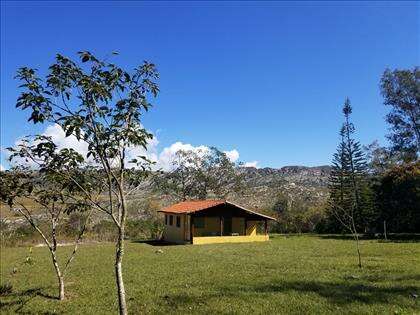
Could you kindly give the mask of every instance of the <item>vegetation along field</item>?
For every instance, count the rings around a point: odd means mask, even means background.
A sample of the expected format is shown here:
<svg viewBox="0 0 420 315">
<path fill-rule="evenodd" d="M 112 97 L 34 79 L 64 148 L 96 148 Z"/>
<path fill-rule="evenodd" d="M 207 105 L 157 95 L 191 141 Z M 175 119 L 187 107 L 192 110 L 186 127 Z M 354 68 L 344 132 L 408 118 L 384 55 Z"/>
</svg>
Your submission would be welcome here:
<svg viewBox="0 0 420 315">
<path fill-rule="evenodd" d="M 127 240 L 124 270 L 128 295 L 128 306 L 132 313 L 260 314 L 420 314 L 420 249 L 419 243 L 412 241 L 395 241 L 361 240 L 363 268 L 358 268 L 353 241 L 337 236 L 330 235 L 316 236 L 294 236 L 272 235 L 271 240 L 265 243 L 222 244 L 195 246 L 188 245 L 170 246 L 157 246 Z M 115 246 L 111 243 L 81 245 L 79 258 L 74 261 L 67 280 L 66 299 L 60 302 L 55 298 L 57 290 L 55 274 L 50 262 L 49 251 L 44 247 L 36 247 L 31 250 L 26 247 L 3 248 L 1 258 L 1 279 L 2 285 L 1 314 L 23 313 L 28 314 L 52 313 L 63 314 L 112 314 L 118 309 L 114 276 L 110 271 L 113 267 Z M 70 247 L 60 247 L 59 254 L 70 251 Z M 6 283 L 11 284 L 12 288 L 7 289 Z"/>
</svg>

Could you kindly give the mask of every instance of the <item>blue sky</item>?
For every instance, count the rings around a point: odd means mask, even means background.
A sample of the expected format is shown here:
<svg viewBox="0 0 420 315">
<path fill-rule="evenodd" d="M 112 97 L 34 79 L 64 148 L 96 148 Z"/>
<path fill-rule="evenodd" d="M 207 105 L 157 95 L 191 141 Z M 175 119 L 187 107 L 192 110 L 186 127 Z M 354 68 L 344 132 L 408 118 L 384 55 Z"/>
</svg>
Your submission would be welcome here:
<svg viewBox="0 0 420 315">
<path fill-rule="evenodd" d="M 44 131 L 47 126 L 34 126 L 26 123 L 27 114 L 14 108 L 19 91 L 13 77 L 17 68 L 25 65 L 45 70 L 58 52 L 73 57 L 78 50 L 88 50 L 102 57 L 116 50 L 121 54 L 114 61 L 125 67 L 134 67 L 144 59 L 156 63 L 161 75 L 160 86 L 162 91 L 152 110 L 145 118 L 144 125 L 155 133 L 158 140 L 157 154 L 177 141 L 185 144 L 215 146 L 223 150 L 238 150 L 241 161 L 258 161 L 259 166 L 279 167 L 287 165 L 314 165 L 329 164 L 336 147 L 341 123 L 341 106 L 346 96 L 350 97 L 354 110 L 353 120 L 356 126 L 358 139 L 365 145 L 377 139 L 384 145 L 387 126 L 384 120 L 387 110 L 383 104 L 379 89 L 379 80 L 385 68 L 410 68 L 419 64 L 419 5 L 415 2 L 298 2 L 159 2 L 151 3 L 98 1 L 92 2 L 2 2 L 1 21 L 1 147 L 11 146 L 20 136 Z"/>
</svg>

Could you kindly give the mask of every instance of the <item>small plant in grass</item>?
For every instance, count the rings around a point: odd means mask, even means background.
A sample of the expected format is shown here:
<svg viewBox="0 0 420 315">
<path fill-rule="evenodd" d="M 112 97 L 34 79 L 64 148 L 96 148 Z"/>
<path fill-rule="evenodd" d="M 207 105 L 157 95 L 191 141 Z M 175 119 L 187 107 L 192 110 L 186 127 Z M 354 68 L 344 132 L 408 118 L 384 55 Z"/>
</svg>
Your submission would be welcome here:
<svg viewBox="0 0 420 315">
<path fill-rule="evenodd" d="M 32 257 L 32 247 L 30 247 L 28 251 L 29 251 L 28 254 L 25 259 L 24 263 L 27 264 L 31 265 L 35 262 L 34 261 Z"/>
</svg>

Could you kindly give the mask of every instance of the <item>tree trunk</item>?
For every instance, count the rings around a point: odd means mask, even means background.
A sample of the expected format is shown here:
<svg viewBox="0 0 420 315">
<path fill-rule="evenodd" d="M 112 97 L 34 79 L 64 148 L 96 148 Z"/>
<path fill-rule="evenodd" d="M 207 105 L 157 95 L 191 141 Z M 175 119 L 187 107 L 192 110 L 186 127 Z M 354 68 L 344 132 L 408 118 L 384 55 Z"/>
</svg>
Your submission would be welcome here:
<svg viewBox="0 0 420 315">
<path fill-rule="evenodd" d="M 355 234 L 356 242 L 358 257 L 358 264 L 359 268 L 362 268 L 361 256 L 359 242 L 359 238 L 357 234 Z"/>
<path fill-rule="evenodd" d="M 351 230 L 354 238 L 356 242 L 357 251 L 358 255 L 358 267 L 361 268 L 362 268 L 361 256 L 359 240 L 359 236 L 356 228 L 354 220 L 354 215 L 352 210 L 351 223 Z"/>
<path fill-rule="evenodd" d="M 115 270 L 116 274 L 116 282 L 118 291 L 119 313 L 121 315 L 126 315 L 127 311 L 125 291 L 123 280 L 122 265 L 122 261 L 124 250 L 124 226 L 119 229 L 118 241 L 117 239 L 116 250 Z"/>
<path fill-rule="evenodd" d="M 59 284 L 59 300 L 64 300 L 65 296 L 65 291 L 64 278 L 59 267 L 56 255 L 56 253 L 53 249 L 51 252 L 53 263 L 55 269 Z"/>
<path fill-rule="evenodd" d="M 384 231 L 384 237 L 386 241 L 387 239 L 387 233 L 386 226 L 386 222 L 384 219 L 383 223 Z"/>
<path fill-rule="evenodd" d="M 59 300 L 64 300 L 65 296 L 64 279 L 62 275 L 60 278 L 59 276 Z"/>
</svg>

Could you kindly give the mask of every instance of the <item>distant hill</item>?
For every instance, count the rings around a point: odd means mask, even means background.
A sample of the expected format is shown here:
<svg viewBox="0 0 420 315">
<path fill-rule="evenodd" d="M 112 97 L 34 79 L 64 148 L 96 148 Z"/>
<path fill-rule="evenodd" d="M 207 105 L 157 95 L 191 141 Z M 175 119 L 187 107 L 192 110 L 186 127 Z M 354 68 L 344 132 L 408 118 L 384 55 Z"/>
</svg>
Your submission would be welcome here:
<svg viewBox="0 0 420 315">
<path fill-rule="evenodd" d="M 272 207 L 279 193 L 286 195 L 293 202 L 297 201 L 309 206 L 315 206 L 321 204 L 326 201 L 328 194 L 328 178 L 331 170 L 331 166 L 318 166 L 314 167 L 296 166 L 287 166 L 280 168 L 264 168 L 242 167 L 240 169 L 244 179 L 244 189 L 227 197 L 231 201 L 247 207 L 251 209 L 259 209 L 266 210 Z M 153 189 L 150 182 L 145 182 L 141 189 L 136 193 L 129 196 L 130 207 L 129 216 L 138 218 L 144 216 L 143 209 L 145 202 L 152 201 L 159 208 L 178 201 L 171 197 Z M 8 222 L 12 222 L 20 224 L 26 222 L 21 218 L 16 216 L 3 206 L 0 212 L 2 218 Z M 96 212 L 92 221 L 108 220 L 110 218 L 102 213 Z M 41 218 L 46 214 L 36 211 L 38 218 Z"/>
<path fill-rule="evenodd" d="M 293 201 L 298 200 L 309 205 L 314 205 L 322 203 L 326 200 L 328 193 L 328 178 L 331 170 L 331 166 L 317 166 L 313 167 L 299 166 L 286 166 L 281 168 L 267 168 L 241 167 L 240 170 L 244 178 L 245 184 L 243 190 L 237 193 L 233 193 L 227 197 L 230 200 L 251 208 L 265 208 L 270 207 L 275 201 L 277 196 L 280 192 L 286 195 Z M 166 205 L 175 202 L 171 197 L 146 189 L 133 198 L 140 199 L 146 197 L 151 197 L 158 200 L 162 205 Z"/>
<path fill-rule="evenodd" d="M 307 203 L 319 204 L 326 200 L 327 194 L 328 178 L 331 170 L 331 166 L 318 166 L 314 167 L 298 166 L 286 166 L 278 169 L 274 168 L 242 168 L 241 171 L 243 172 L 248 189 L 244 196 L 233 196 L 243 203 L 255 207 L 264 207 L 272 204 L 275 200 L 277 194 L 281 192 L 293 200 L 300 200 Z"/>
</svg>

